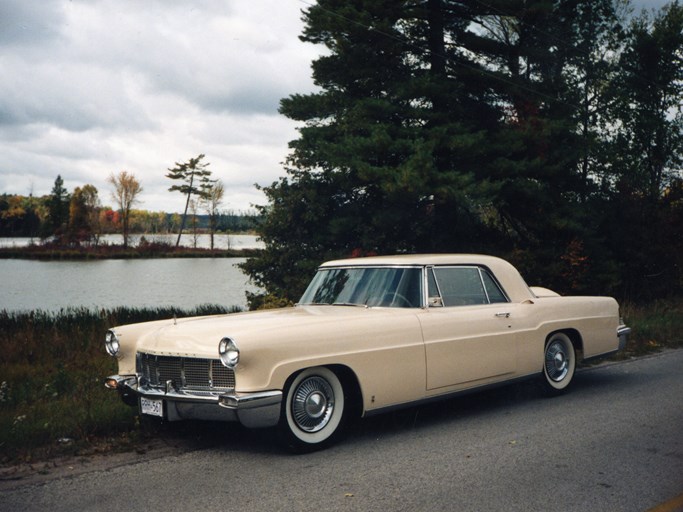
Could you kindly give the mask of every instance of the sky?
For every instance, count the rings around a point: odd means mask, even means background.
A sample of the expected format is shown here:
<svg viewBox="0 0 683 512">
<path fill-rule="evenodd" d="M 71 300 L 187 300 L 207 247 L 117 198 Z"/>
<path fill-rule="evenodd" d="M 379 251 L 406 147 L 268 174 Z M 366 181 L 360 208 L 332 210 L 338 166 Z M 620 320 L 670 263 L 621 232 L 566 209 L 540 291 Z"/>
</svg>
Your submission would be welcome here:
<svg viewBox="0 0 683 512">
<path fill-rule="evenodd" d="M 285 174 L 283 163 L 288 153 L 288 142 L 297 138 L 296 124 L 277 113 L 280 99 L 292 94 L 314 92 L 310 64 L 324 49 L 298 40 L 302 30 L 301 13 L 313 0 L 0 0 L 0 193 L 41 196 L 50 193 L 58 174 L 69 192 L 88 183 L 97 186 L 103 204 L 113 205 L 107 177 L 125 170 L 135 175 L 143 186 L 138 208 L 154 211 L 181 212 L 185 201 L 180 193 L 167 191 L 173 182 L 165 176 L 169 168 L 204 153 L 214 178 L 222 180 L 225 190 L 223 209 L 243 212 L 267 201 L 254 184 L 268 185 Z M 661 7 L 666 0 L 641 0 L 634 3 L 636 7 Z"/>
</svg>

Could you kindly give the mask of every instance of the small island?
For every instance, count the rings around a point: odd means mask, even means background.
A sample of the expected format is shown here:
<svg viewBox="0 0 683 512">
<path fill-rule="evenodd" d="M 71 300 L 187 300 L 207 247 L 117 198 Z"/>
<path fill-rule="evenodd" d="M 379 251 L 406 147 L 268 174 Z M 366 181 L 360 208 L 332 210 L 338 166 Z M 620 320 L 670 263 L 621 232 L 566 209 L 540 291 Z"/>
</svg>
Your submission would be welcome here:
<svg viewBox="0 0 683 512">
<path fill-rule="evenodd" d="M 254 241 L 259 218 L 254 212 L 226 211 L 219 208 L 223 193 L 221 181 L 206 178 L 203 188 L 179 189 L 188 195 L 187 208 L 182 214 L 132 209 L 135 198 L 142 188 L 134 176 L 124 171 L 109 178 L 109 183 L 114 186 L 116 207 L 102 206 L 96 188 L 91 185 L 78 186 L 70 195 L 64 187 L 61 176 L 57 177 L 51 194 L 39 197 L 0 193 L 0 259 L 77 260 L 210 257 L 215 258 L 249 257 L 259 252 L 260 243 L 234 244 L 232 240 L 251 235 Z M 192 162 L 199 172 L 208 173 L 199 162 L 200 158 Z M 198 196 L 197 200 L 191 200 L 192 194 Z"/>
</svg>

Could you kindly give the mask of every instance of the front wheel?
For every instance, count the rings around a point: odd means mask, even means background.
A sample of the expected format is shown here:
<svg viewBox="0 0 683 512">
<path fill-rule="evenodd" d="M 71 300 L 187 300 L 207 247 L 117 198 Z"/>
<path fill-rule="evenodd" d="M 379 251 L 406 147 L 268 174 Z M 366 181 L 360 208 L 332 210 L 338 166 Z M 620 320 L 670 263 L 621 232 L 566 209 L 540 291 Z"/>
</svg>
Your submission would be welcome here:
<svg viewBox="0 0 683 512">
<path fill-rule="evenodd" d="M 279 428 L 281 438 L 287 447 L 298 452 L 304 452 L 319 449 L 329 444 L 337 437 L 343 426 L 345 416 L 345 402 L 343 388 L 341 382 L 335 373 L 326 367 L 315 367 L 304 370 L 297 375 L 286 390 Z"/>
<path fill-rule="evenodd" d="M 575 350 L 571 341 L 566 334 L 559 332 L 550 336 L 546 344 L 545 349 L 543 373 L 543 387 L 545 392 L 550 395 L 557 395 L 566 391 L 572 381 L 575 372 L 576 362 Z"/>
</svg>

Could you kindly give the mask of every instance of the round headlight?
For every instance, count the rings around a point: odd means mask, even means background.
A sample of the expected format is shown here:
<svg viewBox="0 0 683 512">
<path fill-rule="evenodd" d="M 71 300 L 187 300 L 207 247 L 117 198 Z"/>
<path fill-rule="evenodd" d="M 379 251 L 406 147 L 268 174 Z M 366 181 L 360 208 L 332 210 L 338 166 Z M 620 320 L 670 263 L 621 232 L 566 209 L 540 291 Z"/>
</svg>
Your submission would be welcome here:
<svg viewBox="0 0 683 512">
<path fill-rule="evenodd" d="M 218 350 L 220 359 L 223 365 L 229 368 L 235 368 L 239 362 L 240 354 L 239 350 L 234 342 L 231 338 L 225 337 L 220 341 Z"/>
<path fill-rule="evenodd" d="M 120 347 L 119 339 L 116 335 L 113 330 L 108 330 L 105 337 L 105 346 L 106 350 L 111 356 L 115 356 L 119 353 Z"/>
</svg>

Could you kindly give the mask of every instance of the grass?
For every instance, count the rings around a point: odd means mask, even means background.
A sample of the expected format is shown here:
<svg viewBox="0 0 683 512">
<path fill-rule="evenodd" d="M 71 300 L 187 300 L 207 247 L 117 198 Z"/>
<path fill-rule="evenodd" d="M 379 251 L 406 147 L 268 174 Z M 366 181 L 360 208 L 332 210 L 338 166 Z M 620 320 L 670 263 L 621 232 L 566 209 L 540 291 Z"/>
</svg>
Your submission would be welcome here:
<svg viewBox="0 0 683 512">
<path fill-rule="evenodd" d="M 55 313 L 40 311 L 12 313 L 0 310 L 0 465 L 15 461 L 28 461 L 36 457 L 43 458 L 66 453 L 71 454 L 103 444 L 118 447 L 134 444 L 140 435 L 139 422 L 135 410 L 122 403 L 117 394 L 103 387 L 103 378 L 117 372 L 115 359 L 107 355 L 104 349 L 104 334 L 111 326 L 166 318 L 223 313 L 230 312 L 222 306 L 206 305 L 190 310 L 179 310 L 175 308 L 119 308 L 97 311 L 84 308 L 65 309 Z"/>
<path fill-rule="evenodd" d="M 106 354 L 103 344 L 104 333 L 111 326 L 165 318 L 224 313 L 229 312 L 221 306 L 208 305 L 187 311 L 170 308 L 118 308 L 109 310 L 67 309 L 54 313 L 39 311 L 24 313 L 0 312 L 0 465 L 49 458 L 57 455 L 90 453 L 94 451 L 131 449 L 139 446 L 144 436 L 136 409 L 124 405 L 116 393 L 104 388 L 102 378 L 117 372 L 115 359 Z M 640 306 L 631 304 L 621 308 L 626 323 L 634 330 L 626 351 L 619 358 L 644 355 L 668 347 L 683 348 L 683 297 Z"/>
<path fill-rule="evenodd" d="M 633 333 L 623 356 L 638 356 L 658 351 L 664 348 L 683 348 L 683 297 L 670 299 L 657 301 L 645 305 L 625 304 L 620 308 L 626 324 L 632 328 Z"/>
</svg>

